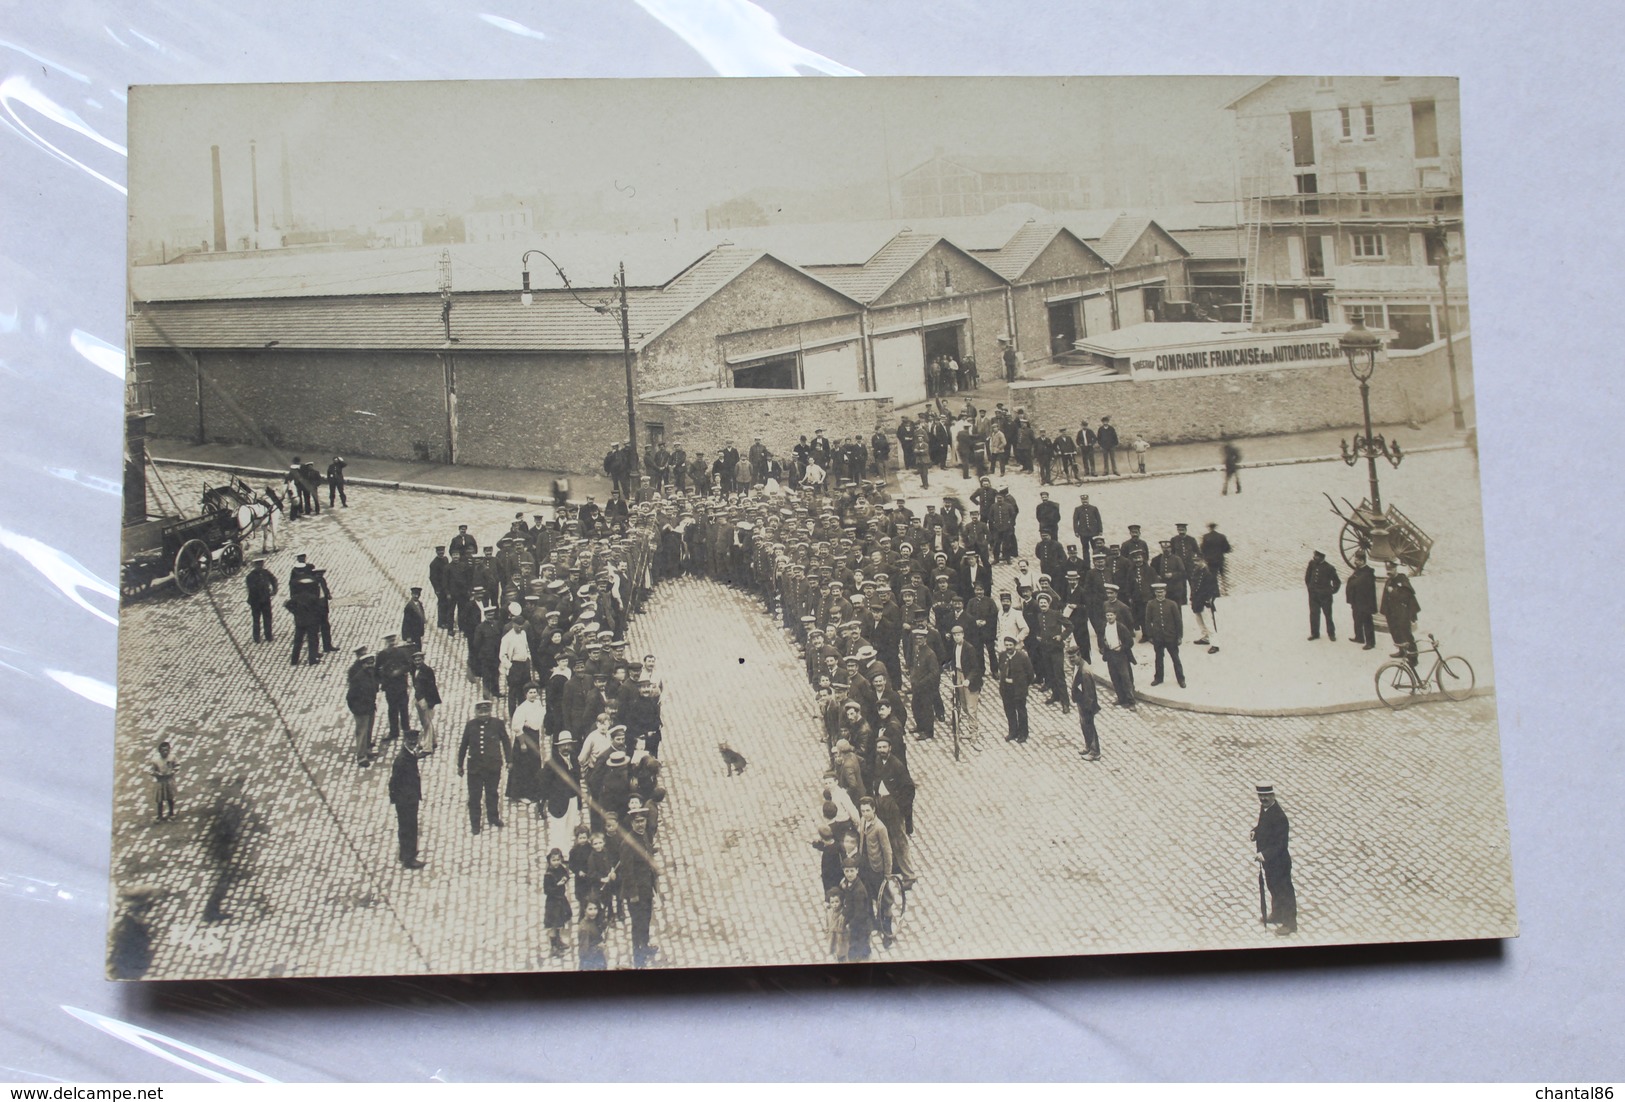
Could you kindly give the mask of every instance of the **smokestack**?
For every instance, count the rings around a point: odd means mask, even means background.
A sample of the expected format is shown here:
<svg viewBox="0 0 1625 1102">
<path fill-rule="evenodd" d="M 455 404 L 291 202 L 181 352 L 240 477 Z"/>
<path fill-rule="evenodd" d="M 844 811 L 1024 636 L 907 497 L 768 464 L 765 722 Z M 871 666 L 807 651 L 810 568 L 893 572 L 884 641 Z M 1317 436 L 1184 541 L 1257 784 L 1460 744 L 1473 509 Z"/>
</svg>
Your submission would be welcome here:
<svg viewBox="0 0 1625 1102">
<path fill-rule="evenodd" d="M 211 146 L 213 190 L 213 212 L 214 250 L 218 252 L 226 251 L 226 233 L 219 145 Z"/>
<path fill-rule="evenodd" d="M 260 226 L 257 179 L 257 143 L 251 139 L 250 143 L 251 165 L 251 184 L 253 219 L 253 231 L 252 248 L 259 249 Z"/>
</svg>

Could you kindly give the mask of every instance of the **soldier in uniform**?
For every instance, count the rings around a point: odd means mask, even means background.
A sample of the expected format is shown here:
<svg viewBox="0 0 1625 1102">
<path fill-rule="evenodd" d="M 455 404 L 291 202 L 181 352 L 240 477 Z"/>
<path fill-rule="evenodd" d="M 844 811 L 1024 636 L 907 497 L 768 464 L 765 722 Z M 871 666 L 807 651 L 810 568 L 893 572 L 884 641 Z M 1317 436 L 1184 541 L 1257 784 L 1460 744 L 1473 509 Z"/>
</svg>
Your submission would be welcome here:
<svg viewBox="0 0 1625 1102">
<path fill-rule="evenodd" d="M 1155 666 L 1152 686 L 1161 685 L 1164 679 L 1164 656 L 1168 656 L 1171 660 L 1179 688 L 1186 688 L 1186 683 L 1178 650 L 1182 637 L 1182 618 L 1180 606 L 1167 597 L 1168 583 L 1157 581 L 1152 583 L 1153 598 L 1146 604 L 1143 623 L 1145 636 L 1153 645 L 1155 653 Z"/>
<path fill-rule="evenodd" d="M 1102 518 L 1098 507 L 1090 504 L 1089 494 L 1080 494 L 1079 503 L 1073 510 L 1072 527 L 1081 547 L 1088 548 L 1092 546 L 1095 539 L 1103 534 Z"/>
<path fill-rule="evenodd" d="M 466 775 L 468 786 L 468 806 L 472 834 L 481 834 L 481 806 L 483 798 L 486 819 L 491 826 L 500 828 L 504 825 L 499 813 L 498 794 L 502 770 L 511 752 L 505 724 L 491 715 L 492 704 L 491 700 L 480 700 L 475 704 L 476 714 L 465 726 L 457 757 L 457 770 L 460 777 Z"/>
<path fill-rule="evenodd" d="M 1269 895 L 1269 908 L 1262 921 L 1277 925 L 1276 934 L 1282 936 L 1293 934 L 1297 928 L 1297 903 L 1291 875 L 1292 865 L 1289 849 L 1289 820 L 1277 801 L 1273 786 L 1259 785 L 1256 789 L 1260 804 L 1259 818 L 1250 835 L 1255 845 L 1262 878 Z"/>
<path fill-rule="evenodd" d="M 385 739 L 394 739 L 411 730 L 409 707 L 413 646 L 398 644 L 396 634 L 387 634 L 377 658 L 376 664 L 378 683 L 387 701 L 389 729 Z"/>
<path fill-rule="evenodd" d="M 1351 640 L 1368 650 L 1374 648 L 1374 616 L 1377 610 L 1377 596 L 1375 572 L 1368 562 L 1364 550 L 1356 550 L 1354 557 L 1355 567 L 1348 577 L 1345 589 L 1345 598 L 1350 607 L 1353 626 Z"/>
</svg>

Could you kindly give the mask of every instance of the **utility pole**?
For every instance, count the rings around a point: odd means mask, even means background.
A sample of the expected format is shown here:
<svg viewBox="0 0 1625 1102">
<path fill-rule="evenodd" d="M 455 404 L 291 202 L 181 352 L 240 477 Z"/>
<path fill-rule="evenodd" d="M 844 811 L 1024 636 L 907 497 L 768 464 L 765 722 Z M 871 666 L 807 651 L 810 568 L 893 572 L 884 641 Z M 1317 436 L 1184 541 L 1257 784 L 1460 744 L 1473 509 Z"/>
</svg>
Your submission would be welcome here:
<svg viewBox="0 0 1625 1102">
<path fill-rule="evenodd" d="M 1460 394 L 1448 295 L 1448 268 L 1451 260 L 1448 235 L 1440 220 L 1435 216 L 1429 231 L 1429 236 L 1434 245 L 1441 299 L 1440 320 L 1443 338 L 1445 342 L 1450 385 L 1453 429 L 1457 432 L 1464 432 L 1466 427 Z"/>
<path fill-rule="evenodd" d="M 633 358 L 630 341 L 629 316 L 624 260 L 618 267 L 617 282 L 619 297 L 619 316 L 623 346 L 623 361 L 626 390 L 626 402 L 630 455 L 634 478 L 641 480 L 641 466 L 639 460 L 633 370 Z"/>
</svg>

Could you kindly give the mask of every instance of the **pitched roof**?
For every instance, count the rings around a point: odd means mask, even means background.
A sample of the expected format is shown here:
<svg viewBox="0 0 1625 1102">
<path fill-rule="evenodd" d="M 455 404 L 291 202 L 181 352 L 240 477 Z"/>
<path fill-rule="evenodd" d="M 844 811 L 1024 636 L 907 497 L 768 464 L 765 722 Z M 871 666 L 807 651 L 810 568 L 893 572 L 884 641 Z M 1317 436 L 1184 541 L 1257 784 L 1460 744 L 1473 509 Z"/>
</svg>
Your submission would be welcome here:
<svg viewBox="0 0 1625 1102">
<path fill-rule="evenodd" d="M 447 347 L 440 295 L 416 294 L 275 297 L 251 300 L 202 300 L 137 304 L 133 341 L 138 347 L 334 349 L 438 349 Z M 527 308 L 512 289 L 489 292 L 457 292 L 453 298 L 451 329 L 455 347 L 466 350 L 615 352 L 623 348 L 617 316 L 612 310 L 601 313 L 589 307 L 604 297 L 602 290 L 581 295 L 588 306 L 565 290 L 540 290 Z M 758 262 L 784 263 L 755 250 L 719 248 L 706 254 L 661 289 L 630 288 L 628 309 L 633 347 L 640 349 Z"/>
<path fill-rule="evenodd" d="M 1059 235 L 1065 234 L 1088 251 L 1094 251 L 1063 224 L 1034 222 L 1022 226 L 1001 249 L 977 250 L 973 255 L 1007 280 L 1015 280 L 1022 276 Z"/>
<path fill-rule="evenodd" d="M 1242 227 L 1216 227 L 1170 231 L 1170 235 L 1186 250 L 1191 260 L 1241 260 L 1245 253 L 1245 237 Z"/>
<path fill-rule="evenodd" d="M 804 271 L 865 305 L 876 301 L 912 269 L 938 244 L 944 244 L 1002 280 L 1003 276 L 981 258 L 934 232 L 903 231 L 897 234 L 864 265 L 809 266 Z"/>
</svg>

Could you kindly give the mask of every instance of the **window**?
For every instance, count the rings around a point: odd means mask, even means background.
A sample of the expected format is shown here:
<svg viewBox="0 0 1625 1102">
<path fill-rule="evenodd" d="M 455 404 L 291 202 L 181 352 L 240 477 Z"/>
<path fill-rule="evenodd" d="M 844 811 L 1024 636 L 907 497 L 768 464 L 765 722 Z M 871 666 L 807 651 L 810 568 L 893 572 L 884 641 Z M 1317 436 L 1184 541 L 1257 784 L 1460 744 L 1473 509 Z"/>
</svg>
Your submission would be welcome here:
<svg viewBox="0 0 1625 1102">
<path fill-rule="evenodd" d="M 1369 192 L 1369 175 L 1367 170 L 1360 169 L 1355 172 L 1356 182 L 1356 190 L 1363 194 Z M 1372 213 L 1372 204 L 1370 199 L 1363 198 L 1359 199 L 1359 213 L 1368 214 Z"/>
<path fill-rule="evenodd" d="M 1334 78 L 1326 76 L 1315 77 L 1315 87 L 1317 91 L 1328 91 L 1334 89 Z"/>
<path fill-rule="evenodd" d="M 1411 103 L 1415 157 L 1420 158 L 1434 158 L 1439 156 L 1436 109 L 1434 100 L 1418 100 Z"/>
<path fill-rule="evenodd" d="M 1352 140 L 1353 134 L 1353 109 L 1347 106 L 1341 106 L 1339 110 L 1341 140 Z"/>
<path fill-rule="evenodd" d="M 1305 215 L 1318 214 L 1320 209 L 1318 199 L 1311 197 L 1318 193 L 1318 178 L 1316 173 L 1303 173 L 1295 176 L 1295 182 L 1298 195 L 1306 197 L 1298 200 L 1300 214 Z"/>
<path fill-rule="evenodd" d="M 1357 233 L 1352 235 L 1353 255 L 1355 259 L 1382 259 L 1386 257 L 1385 243 L 1383 235 L 1379 233 Z"/>
<path fill-rule="evenodd" d="M 1295 165 L 1300 166 L 1312 165 L 1316 162 L 1311 111 L 1295 111 L 1290 113 L 1290 123 L 1292 147 Z"/>
<path fill-rule="evenodd" d="M 1365 304 L 1355 305 L 1351 304 L 1344 306 L 1345 319 L 1349 325 L 1362 324 L 1369 329 L 1386 329 L 1383 307 L 1379 304 Z"/>
<path fill-rule="evenodd" d="M 1366 102 L 1362 107 L 1364 130 L 1364 138 L 1370 139 L 1375 137 L 1375 118 L 1374 105 Z"/>
</svg>

